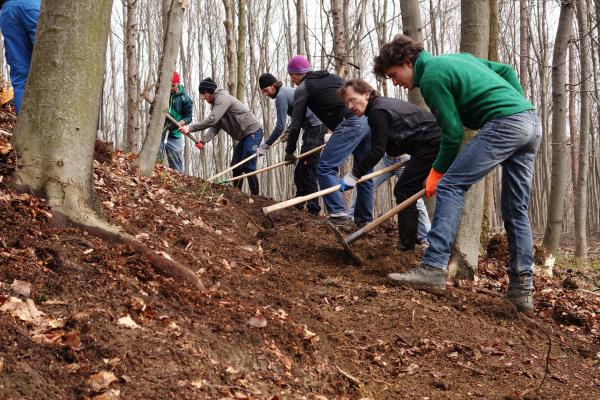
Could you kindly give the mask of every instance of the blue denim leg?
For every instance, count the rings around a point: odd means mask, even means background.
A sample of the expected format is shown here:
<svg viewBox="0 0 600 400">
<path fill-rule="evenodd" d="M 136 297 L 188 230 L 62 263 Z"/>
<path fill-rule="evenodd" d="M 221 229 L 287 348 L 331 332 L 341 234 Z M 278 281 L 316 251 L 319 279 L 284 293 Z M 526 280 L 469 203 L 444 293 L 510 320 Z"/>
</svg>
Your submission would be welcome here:
<svg viewBox="0 0 600 400">
<path fill-rule="evenodd" d="M 417 235 L 419 241 L 423 241 L 427 239 L 428 232 L 431 228 L 431 222 L 423 199 L 419 199 L 416 203 L 417 210 L 419 211 L 418 224 L 418 237 Z"/>
<path fill-rule="evenodd" d="M 352 116 L 343 120 L 336 128 L 321 154 L 320 160 L 317 166 L 317 177 L 320 189 L 322 190 L 339 184 L 339 167 L 352 153 L 358 161 L 365 156 L 370 149 L 370 131 L 366 117 L 358 117 Z M 373 184 L 371 180 L 357 185 L 357 199 L 355 217 L 357 223 L 368 222 L 372 220 L 373 195 Z M 337 216 L 346 215 L 345 206 L 341 192 L 337 191 L 324 197 L 324 202 L 330 216 Z"/>
<path fill-rule="evenodd" d="M 464 204 L 464 195 L 469 188 L 480 180 L 496 166 L 502 164 L 509 171 L 503 172 L 511 177 L 503 178 L 502 201 L 507 232 L 512 261 L 509 265 L 512 275 L 519 275 L 521 283 L 519 287 L 526 288 L 532 287 L 532 268 L 533 254 L 531 232 L 527 215 L 534 159 L 541 137 L 541 126 L 535 110 L 524 112 L 490 121 L 483 126 L 478 133 L 464 148 L 441 179 L 436 190 L 436 208 L 431 229 L 428 236 L 430 244 L 423 257 L 422 263 L 446 270 Z M 515 244 L 516 238 L 524 242 Z"/>
<path fill-rule="evenodd" d="M 4 4 L 0 16 L 0 26 L 4 39 L 5 51 L 7 63 L 9 64 L 11 81 L 14 91 L 14 102 L 17 114 L 20 112 L 23 97 L 30 67 L 32 52 L 35 41 L 35 33 L 39 16 L 41 0 L 12 0 Z"/>
<path fill-rule="evenodd" d="M 169 167 L 175 170 L 180 173 L 183 173 L 183 161 L 184 141 L 183 136 L 179 138 L 168 138 L 166 145 L 166 150 Z"/>
</svg>

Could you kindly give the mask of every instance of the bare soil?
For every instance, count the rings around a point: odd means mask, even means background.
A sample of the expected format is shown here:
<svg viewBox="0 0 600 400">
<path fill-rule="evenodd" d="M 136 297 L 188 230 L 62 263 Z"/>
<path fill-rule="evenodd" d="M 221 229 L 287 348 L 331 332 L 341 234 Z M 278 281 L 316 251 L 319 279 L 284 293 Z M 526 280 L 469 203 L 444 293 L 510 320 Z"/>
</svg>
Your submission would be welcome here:
<svg viewBox="0 0 600 400">
<path fill-rule="evenodd" d="M 454 282 L 443 295 L 387 285 L 386 273 L 408 270 L 419 262 L 422 250 L 403 253 L 396 251 L 391 233 L 382 228 L 351 245 L 365 262 L 357 268 L 320 219 L 293 208 L 274 213 L 271 230 L 260 208 L 273 202 L 265 198 L 252 198 L 229 187 L 209 185 L 197 179 L 182 177 L 157 165 L 153 179 L 139 178 L 130 167 L 131 155 L 118 153 L 95 164 L 96 190 L 108 218 L 155 249 L 189 267 L 200 276 L 207 289 L 204 293 L 156 274 L 148 262 L 126 246 L 106 242 L 78 228 L 58 225 L 44 200 L 11 191 L 7 174 L 0 184 L 0 307 L 29 298 L 47 318 L 25 322 L 11 311 L 0 311 L 0 399 L 388 399 L 563 399 L 600 398 L 600 300 L 592 294 L 563 287 L 564 275 L 552 279 L 536 278 L 536 316 L 525 318 L 501 297 L 506 287 L 505 260 L 482 258 L 477 282 Z M 15 279 L 32 285 L 28 296 L 20 294 Z M 99 382 L 97 372 L 115 378 Z M 0 156 L 0 162 L 8 165 L 11 154 Z"/>
</svg>

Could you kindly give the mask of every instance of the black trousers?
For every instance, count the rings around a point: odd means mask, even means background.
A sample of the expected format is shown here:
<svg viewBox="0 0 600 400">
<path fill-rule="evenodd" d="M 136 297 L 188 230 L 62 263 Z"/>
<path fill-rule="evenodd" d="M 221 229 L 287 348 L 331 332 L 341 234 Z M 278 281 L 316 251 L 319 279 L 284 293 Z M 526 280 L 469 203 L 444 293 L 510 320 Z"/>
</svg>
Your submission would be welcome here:
<svg viewBox="0 0 600 400">
<path fill-rule="evenodd" d="M 307 195 L 318 191 L 318 185 L 316 173 L 316 167 L 320 157 L 320 152 L 304 158 L 299 160 L 294 171 L 294 183 L 296 187 L 296 197 Z M 302 142 L 301 153 L 304 153 L 324 144 L 324 136 L 329 129 L 324 125 L 305 128 L 302 138 Z M 313 214 L 318 215 L 321 209 L 319 205 L 319 199 L 314 199 L 307 202 L 306 206 L 308 211 Z M 306 204 L 302 203 L 295 206 L 299 209 L 303 209 Z"/>
</svg>

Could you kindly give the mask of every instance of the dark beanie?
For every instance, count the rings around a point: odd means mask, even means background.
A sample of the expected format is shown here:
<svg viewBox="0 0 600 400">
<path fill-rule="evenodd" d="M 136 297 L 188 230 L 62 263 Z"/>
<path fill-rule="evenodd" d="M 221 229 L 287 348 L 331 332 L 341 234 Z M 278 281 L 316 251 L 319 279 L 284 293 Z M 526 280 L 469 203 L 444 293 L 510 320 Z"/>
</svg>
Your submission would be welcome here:
<svg viewBox="0 0 600 400">
<path fill-rule="evenodd" d="M 199 89 L 200 94 L 207 93 L 214 93 L 217 88 L 217 85 L 212 78 L 209 77 L 204 79 L 200 82 Z"/>
<path fill-rule="evenodd" d="M 267 87 L 272 85 L 278 81 L 272 74 L 268 73 L 263 73 L 259 78 L 259 85 L 261 90 Z"/>
</svg>

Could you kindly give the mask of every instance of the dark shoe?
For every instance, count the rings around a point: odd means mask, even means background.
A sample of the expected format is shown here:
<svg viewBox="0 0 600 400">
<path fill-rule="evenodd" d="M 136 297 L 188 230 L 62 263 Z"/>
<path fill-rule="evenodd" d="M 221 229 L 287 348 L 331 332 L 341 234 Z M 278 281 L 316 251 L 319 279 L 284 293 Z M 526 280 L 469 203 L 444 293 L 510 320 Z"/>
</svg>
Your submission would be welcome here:
<svg viewBox="0 0 600 400">
<path fill-rule="evenodd" d="M 397 245 L 397 250 L 404 251 L 414 250 L 417 241 L 418 223 L 418 210 L 409 210 L 407 211 L 403 211 L 398 214 L 398 227 L 399 237 Z"/>
<path fill-rule="evenodd" d="M 327 222 L 334 226 L 338 228 L 342 228 L 347 226 L 349 224 L 350 220 L 347 216 L 343 215 L 345 216 L 339 216 L 331 217 L 333 216 L 328 217 Z"/>
<path fill-rule="evenodd" d="M 395 284 L 406 285 L 427 289 L 445 290 L 446 286 L 446 275 L 444 270 L 423 264 L 418 267 L 412 269 L 412 270 L 405 273 L 392 273 L 387 275 L 390 281 Z"/>
<path fill-rule="evenodd" d="M 505 296 L 505 299 L 513 303 L 516 307 L 518 311 L 527 314 L 533 313 L 533 289 L 525 289 L 509 287 L 507 292 Z"/>
<path fill-rule="evenodd" d="M 358 229 L 361 229 L 370 223 L 372 221 L 366 221 L 356 222 L 355 220 L 355 224 Z"/>
</svg>

